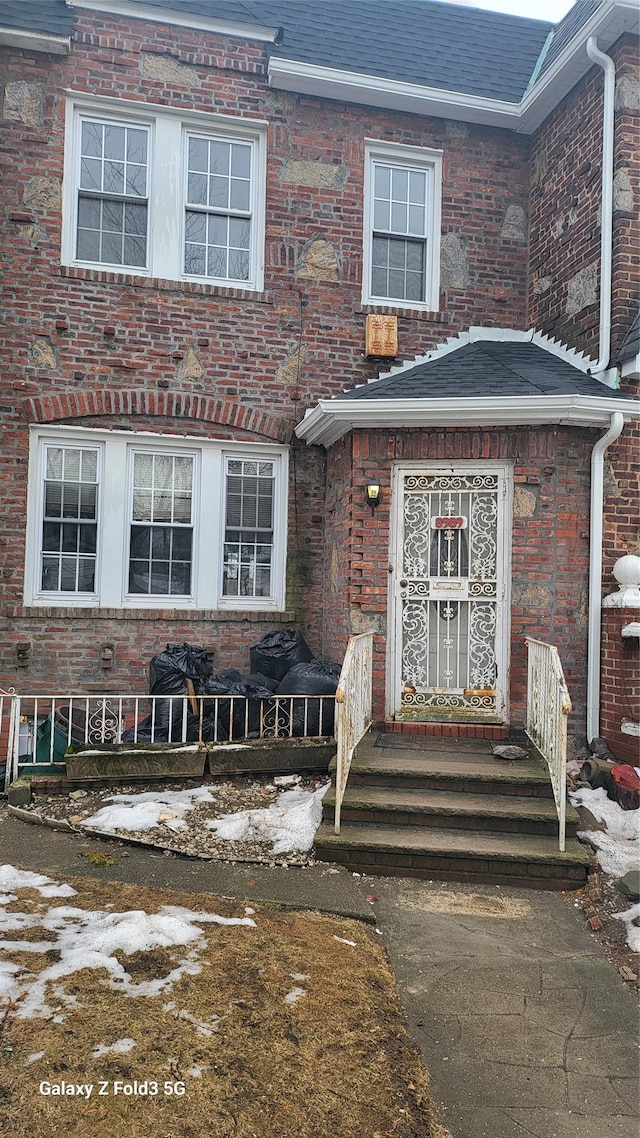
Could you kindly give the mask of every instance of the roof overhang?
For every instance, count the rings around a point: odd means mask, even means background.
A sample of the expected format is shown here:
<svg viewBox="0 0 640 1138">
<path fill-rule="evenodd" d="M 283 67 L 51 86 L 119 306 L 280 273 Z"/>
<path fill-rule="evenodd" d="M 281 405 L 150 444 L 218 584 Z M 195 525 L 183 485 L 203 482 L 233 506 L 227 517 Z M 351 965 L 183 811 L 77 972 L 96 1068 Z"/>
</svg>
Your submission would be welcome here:
<svg viewBox="0 0 640 1138">
<path fill-rule="evenodd" d="M 70 37 L 66 37 L 57 35 L 17 28 L 0 26 L 0 46 L 15 48 L 55 55 L 67 55 L 70 50 Z"/>
<path fill-rule="evenodd" d="M 508 128 L 527 134 L 534 133 L 554 107 L 593 66 L 586 53 L 586 43 L 590 36 L 597 36 L 600 48 L 606 51 L 624 32 L 638 32 L 637 5 L 635 0 L 606 0 L 584 25 L 549 68 L 541 74 L 520 102 L 504 101 L 316 65 L 272 56 L 269 62 L 269 81 L 272 87 L 324 98 L 379 107 L 428 116 L 450 118 L 468 122 Z"/>
<path fill-rule="evenodd" d="M 228 21 L 191 13 L 185 10 L 156 7 L 150 4 L 138 3 L 131 0 L 65 0 L 69 8 L 85 9 L 171 26 L 176 26 L 200 30 L 212 33 L 271 43 L 277 42 L 281 29 L 256 23 Z"/>
<path fill-rule="evenodd" d="M 295 429 L 295 435 L 310 444 L 329 446 L 353 429 L 388 428 L 499 427 L 552 424 L 587 427 L 607 427 L 614 412 L 621 412 L 627 422 L 640 417 L 640 400 L 629 400 L 613 397 L 582 396 L 574 394 L 550 396 L 475 397 L 471 398 L 339 399 L 320 400 L 314 409 L 309 411 Z"/>
</svg>

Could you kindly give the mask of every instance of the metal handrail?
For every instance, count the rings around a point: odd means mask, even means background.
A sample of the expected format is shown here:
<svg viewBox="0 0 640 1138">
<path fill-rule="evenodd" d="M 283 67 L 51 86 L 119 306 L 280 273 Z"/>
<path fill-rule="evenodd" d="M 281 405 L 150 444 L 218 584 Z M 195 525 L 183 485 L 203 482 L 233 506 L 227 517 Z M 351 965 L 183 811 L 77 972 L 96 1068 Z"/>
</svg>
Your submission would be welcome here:
<svg viewBox="0 0 640 1138">
<path fill-rule="evenodd" d="M 355 748 L 371 725 L 372 697 L 373 633 L 369 632 L 350 637 L 344 659 L 336 693 L 337 719 L 336 737 L 337 745 L 337 760 L 334 823 L 335 833 L 340 834 L 341 806 Z"/>
<path fill-rule="evenodd" d="M 572 705 L 557 647 L 531 638 L 527 638 L 528 661 L 527 712 L 526 733 L 545 760 L 548 767 L 558 816 L 559 830 L 559 850 L 564 853 L 566 841 L 566 800 L 567 724 Z"/>
</svg>

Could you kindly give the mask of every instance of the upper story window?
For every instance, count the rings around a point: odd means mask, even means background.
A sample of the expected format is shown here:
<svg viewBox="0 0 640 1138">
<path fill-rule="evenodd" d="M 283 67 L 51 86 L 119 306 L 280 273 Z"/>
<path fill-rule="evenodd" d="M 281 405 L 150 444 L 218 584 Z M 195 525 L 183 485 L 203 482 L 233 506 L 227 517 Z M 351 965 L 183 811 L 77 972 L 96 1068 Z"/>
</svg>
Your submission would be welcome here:
<svg viewBox="0 0 640 1138">
<path fill-rule="evenodd" d="M 68 606 L 224 608 L 243 609 L 283 608 L 286 535 L 286 448 L 106 431 L 67 427 L 34 428 L 31 437 L 25 595 L 25 603 Z"/>
<path fill-rule="evenodd" d="M 263 286 L 265 187 L 265 125 L 201 112 L 187 115 L 150 105 L 78 97 L 69 100 L 65 149 L 65 187 L 62 263 L 178 280 L 187 278 L 259 291 Z"/>
<path fill-rule="evenodd" d="M 363 303 L 434 310 L 438 308 L 441 181 L 442 152 L 371 141 L 366 148 L 365 193 L 364 214 Z"/>
</svg>

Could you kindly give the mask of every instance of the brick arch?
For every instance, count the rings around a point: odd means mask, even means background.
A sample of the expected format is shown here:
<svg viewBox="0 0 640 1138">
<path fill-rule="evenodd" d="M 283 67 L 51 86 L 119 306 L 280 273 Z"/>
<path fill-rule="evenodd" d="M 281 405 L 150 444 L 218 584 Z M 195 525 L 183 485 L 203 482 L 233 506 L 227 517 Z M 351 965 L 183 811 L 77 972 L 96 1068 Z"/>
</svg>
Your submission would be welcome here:
<svg viewBox="0 0 640 1138">
<path fill-rule="evenodd" d="M 241 405 L 230 400 L 178 391 L 155 391 L 95 389 L 81 392 L 65 392 L 26 399 L 23 404 L 28 423 L 45 423 L 76 418 L 116 416 L 126 415 L 148 417 L 189 419 L 223 426 L 283 442 L 290 440 L 294 422 L 258 409 Z"/>
</svg>

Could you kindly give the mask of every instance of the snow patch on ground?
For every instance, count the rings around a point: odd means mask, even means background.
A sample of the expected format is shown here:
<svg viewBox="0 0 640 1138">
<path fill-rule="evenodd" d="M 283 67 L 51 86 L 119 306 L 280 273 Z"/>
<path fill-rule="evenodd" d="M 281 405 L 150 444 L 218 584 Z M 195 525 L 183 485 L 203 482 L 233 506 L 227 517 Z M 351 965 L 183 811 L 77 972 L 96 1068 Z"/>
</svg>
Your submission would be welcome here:
<svg viewBox="0 0 640 1138">
<path fill-rule="evenodd" d="M 310 850 L 322 817 L 322 800 L 329 787 L 329 783 L 314 791 L 295 790 L 283 792 L 268 808 L 248 810 L 223 816 L 219 819 L 207 823 L 207 827 L 215 831 L 222 840 L 237 841 L 272 842 L 274 854 Z"/>
<path fill-rule="evenodd" d="M 112 1045 L 100 1044 L 92 1050 L 92 1057 L 97 1058 L 109 1053 L 122 1054 L 128 1053 L 137 1046 L 137 1042 L 133 1039 L 129 1037 L 125 1037 L 115 1041 Z"/>
<path fill-rule="evenodd" d="M 185 815 L 197 805 L 216 801 L 210 792 L 211 788 L 202 786 L 194 789 L 174 791 L 155 791 L 132 794 L 113 795 L 104 801 L 115 804 L 105 806 L 90 817 L 83 819 L 83 825 L 107 832 L 119 831 L 136 832 L 143 832 L 164 824 L 173 830 L 186 829 Z"/>
<path fill-rule="evenodd" d="M 298 1002 L 298 1000 L 307 995 L 307 993 L 305 989 L 298 987 L 294 987 L 284 998 L 284 1003 L 290 1006 Z"/>
<path fill-rule="evenodd" d="M 640 953 L 640 926 L 634 922 L 640 920 L 640 904 L 636 904 L 624 912 L 613 914 L 614 918 L 625 922 L 627 933 L 627 943 L 630 949 L 634 952 Z"/>
<path fill-rule="evenodd" d="M 68 906 L 55 906 L 38 913 L 15 913 L 0 909 L 0 937 L 7 932 L 28 929 L 38 930 L 46 939 L 21 940 L 0 939 L 0 946 L 5 953 L 59 954 L 59 959 L 36 974 L 24 966 L 6 960 L 0 961 L 0 998 L 19 1002 L 15 1012 L 18 1018 L 52 1017 L 56 1023 L 66 1018 L 52 1011 L 47 1002 L 47 986 L 51 985 L 58 1004 L 73 1007 L 77 1002 L 74 996 L 65 994 L 61 979 L 84 969 L 104 970 L 108 977 L 102 982 L 115 991 L 130 997 L 152 997 L 169 988 L 184 975 L 196 975 L 202 970 L 197 958 L 199 944 L 203 938 L 202 924 L 257 927 L 250 917 L 226 918 L 217 914 L 195 912 L 179 906 L 163 906 L 157 914 L 149 914 L 142 910 L 123 912 L 91 911 Z M 125 956 L 160 947 L 189 949 L 164 977 L 136 983 L 114 954 L 118 952 Z M 0 880 L 10 880 L 14 889 L 38 888 L 75 891 L 40 875 L 24 874 L 10 866 L 1 866 Z"/>
<path fill-rule="evenodd" d="M 47 876 L 17 869 L 11 865 L 5 864 L 0 867 L 0 890 L 16 890 L 28 888 L 35 889 L 44 897 L 67 897 L 76 895 L 76 890 L 69 885 L 57 883 Z M 8 903 L 18 898 L 12 896 L 2 901 Z"/>
<path fill-rule="evenodd" d="M 28 1055 L 25 1061 L 25 1066 L 29 1066 L 33 1063 L 44 1057 L 46 1051 L 42 1050 L 42 1051 L 35 1052 Z"/>
<path fill-rule="evenodd" d="M 596 849 L 600 866 L 605 873 L 620 877 L 637 868 L 640 863 L 640 810 L 623 810 L 618 803 L 609 799 L 605 789 L 582 788 L 569 794 L 569 799 L 572 805 L 586 807 L 596 819 L 606 825 L 606 831 L 592 830 L 579 832 L 578 837 L 591 845 Z"/>
</svg>

